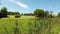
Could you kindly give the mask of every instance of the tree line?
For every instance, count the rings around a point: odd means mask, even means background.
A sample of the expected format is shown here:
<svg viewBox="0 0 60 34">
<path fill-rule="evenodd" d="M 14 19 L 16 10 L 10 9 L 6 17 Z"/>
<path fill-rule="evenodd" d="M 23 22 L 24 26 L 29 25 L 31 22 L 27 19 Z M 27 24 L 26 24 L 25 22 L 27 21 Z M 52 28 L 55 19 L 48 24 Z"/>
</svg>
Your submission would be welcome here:
<svg viewBox="0 0 60 34">
<path fill-rule="evenodd" d="M 39 18 L 51 18 L 60 17 L 60 12 L 56 13 L 58 14 L 53 15 L 53 11 L 49 11 L 47 10 L 45 11 L 41 9 L 37 9 L 34 11 L 34 15 Z"/>
<path fill-rule="evenodd" d="M 50 11 L 50 12 L 47 10 L 45 11 L 41 9 L 37 9 L 33 12 L 35 13 L 29 13 L 21 14 L 18 12 L 11 12 L 7 11 L 7 9 L 8 8 L 4 7 L 0 10 L 0 18 L 5 17 L 9 17 L 6 15 L 15 15 L 17 16 L 21 15 L 19 16 L 23 15 L 27 16 L 25 15 L 30 16 L 35 16 L 39 18 L 50 18 L 48 17 L 53 18 L 54 18 L 53 13 L 52 15 L 53 11 Z M 60 11 L 57 16 L 58 17 L 60 17 Z"/>
<path fill-rule="evenodd" d="M 0 18 L 4 17 L 8 17 L 8 15 L 20 15 L 20 13 L 18 12 L 8 12 L 6 7 L 3 7 L 0 11 Z"/>
<path fill-rule="evenodd" d="M 37 9 L 34 11 L 34 15 L 39 18 L 52 18 L 55 17 L 51 14 L 54 13 L 52 11 L 50 12 L 47 10 L 45 11 L 41 9 Z"/>
</svg>

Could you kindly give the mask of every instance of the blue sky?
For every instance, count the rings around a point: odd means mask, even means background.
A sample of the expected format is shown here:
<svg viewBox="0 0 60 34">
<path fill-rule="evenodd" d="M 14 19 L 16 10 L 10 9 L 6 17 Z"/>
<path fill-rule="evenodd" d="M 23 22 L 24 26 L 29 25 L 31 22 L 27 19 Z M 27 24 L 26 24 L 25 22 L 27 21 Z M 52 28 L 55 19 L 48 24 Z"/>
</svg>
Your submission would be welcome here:
<svg viewBox="0 0 60 34">
<path fill-rule="evenodd" d="M 0 3 L 1 1 L 0 10 L 2 7 L 6 7 L 8 10 L 9 11 L 16 12 L 17 11 L 21 13 L 29 13 L 27 12 L 33 13 L 35 9 L 39 9 L 38 8 L 40 9 L 52 11 L 55 13 L 58 13 L 60 10 L 60 0 L 1 0 Z"/>
</svg>

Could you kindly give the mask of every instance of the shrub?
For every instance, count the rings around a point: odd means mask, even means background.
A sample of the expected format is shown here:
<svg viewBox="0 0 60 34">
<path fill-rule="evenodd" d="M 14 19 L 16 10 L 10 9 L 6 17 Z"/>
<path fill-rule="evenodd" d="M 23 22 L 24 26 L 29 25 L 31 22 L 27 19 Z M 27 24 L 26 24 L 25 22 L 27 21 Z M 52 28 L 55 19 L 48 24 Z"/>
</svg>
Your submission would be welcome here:
<svg viewBox="0 0 60 34">
<path fill-rule="evenodd" d="M 17 18 L 21 17 L 21 15 L 15 15 L 15 18 Z"/>
</svg>

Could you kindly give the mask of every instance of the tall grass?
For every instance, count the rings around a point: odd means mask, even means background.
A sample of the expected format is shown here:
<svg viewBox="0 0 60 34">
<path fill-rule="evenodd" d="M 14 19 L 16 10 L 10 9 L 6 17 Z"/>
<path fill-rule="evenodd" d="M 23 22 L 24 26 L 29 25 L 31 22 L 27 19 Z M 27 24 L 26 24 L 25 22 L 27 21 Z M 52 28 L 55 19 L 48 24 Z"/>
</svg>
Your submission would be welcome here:
<svg viewBox="0 0 60 34">
<path fill-rule="evenodd" d="M 19 34 L 18 24 L 17 19 L 15 23 L 14 34 Z"/>
<path fill-rule="evenodd" d="M 6 33 L 7 34 L 8 34 L 8 30 L 7 29 L 4 25 L 5 24 L 2 24 Z"/>
<path fill-rule="evenodd" d="M 28 19 L 24 19 L 24 20 L 23 19 L 7 19 L 7 20 L 4 19 L 4 20 L 2 19 L 0 20 L 0 24 L 2 24 L 2 26 L 4 29 L 6 33 L 3 34 L 11 34 L 9 33 L 9 30 L 14 32 L 13 33 L 11 32 L 12 34 L 56 34 L 56 32 L 58 32 L 58 28 L 56 29 L 56 27 L 60 27 L 60 26 L 58 26 L 57 21 L 56 20 L 50 20 L 50 19 L 41 19 L 41 20 L 36 20 L 36 19 L 29 19 L 29 20 Z M 8 29 L 9 26 L 8 25 L 10 25 L 11 29 Z M 7 24 L 5 24 L 5 22 L 8 22 Z M 1 20 L 3 23 L 1 23 Z M 3 21 L 5 21 L 4 23 Z M 21 24 L 21 23 L 23 23 Z M 20 25 L 22 25 L 20 26 Z M 27 27 L 27 26 L 29 26 Z M 14 28 L 12 29 L 12 28 Z M 9 22 L 8 21 L 9 21 Z M 14 22 L 14 23 L 13 23 Z M 6 25 L 6 26 L 5 26 Z M 57 25 L 57 26 L 56 25 Z M 56 26 L 56 27 L 55 27 Z M 14 30 L 14 31 L 13 30 Z"/>
<path fill-rule="evenodd" d="M 31 23 L 31 19 L 30 22 L 28 24 L 28 34 L 33 34 L 33 24 Z"/>
</svg>

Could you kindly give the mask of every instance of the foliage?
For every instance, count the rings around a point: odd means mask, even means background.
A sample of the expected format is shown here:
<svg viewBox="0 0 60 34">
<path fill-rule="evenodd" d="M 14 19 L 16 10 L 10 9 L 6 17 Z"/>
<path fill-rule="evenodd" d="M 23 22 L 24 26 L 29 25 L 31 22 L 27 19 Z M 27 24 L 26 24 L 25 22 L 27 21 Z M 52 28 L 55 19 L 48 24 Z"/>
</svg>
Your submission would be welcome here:
<svg viewBox="0 0 60 34">
<path fill-rule="evenodd" d="M 8 34 L 7 28 L 4 26 L 4 24 L 2 24 L 5 30 L 6 34 Z M 7 24 L 5 24 L 5 25 L 6 25 Z"/>
<path fill-rule="evenodd" d="M 19 14 L 20 16 L 20 13 L 18 12 L 8 12 L 8 15 L 12 15 Z"/>
<path fill-rule="evenodd" d="M 31 23 L 31 19 L 30 22 L 28 24 L 28 34 L 33 34 L 33 24 Z"/>
<path fill-rule="evenodd" d="M 8 12 L 6 7 L 3 7 L 1 10 L 1 16 L 3 17 L 7 17 L 7 14 Z"/>
<path fill-rule="evenodd" d="M 47 11 L 45 11 L 41 9 L 36 9 L 34 12 L 35 16 L 41 18 L 47 17 L 49 14 L 49 12 Z"/>
<path fill-rule="evenodd" d="M 14 34 L 14 31 L 16 33 L 16 32 L 19 32 L 19 34 L 20 34 L 20 30 L 21 30 L 21 34 L 25 34 L 26 33 L 26 34 L 31 34 L 31 31 L 33 34 L 49 34 L 50 31 L 53 32 L 54 34 L 57 34 L 58 32 L 60 32 L 60 21 L 59 22 L 60 18 L 57 19 L 55 17 L 54 19 L 51 18 L 51 19 L 46 19 L 44 20 L 43 18 L 42 20 L 35 20 L 36 19 L 28 18 L 28 17 L 24 17 L 25 19 L 21 18 L 21 19 L 16 19 L 16 18 L 4 18 L 0 20 L 0 34 L 6 34 L 6 31 L 5 30 L 7 30 L 8 34 Z M 4 24 L 5 27 L 5 29 L 2 24 Z M 51 29 L 48 29 L 51 28 Z M 51 19 L 53 19 L 51 20 Z M 48 25 L 50 25 L 48 26 Z M 14 27 L 16 27 L 14 28 Z M 6 28 L 8 28 L 6 29 Z M 28 19 L 27 18 L 28 18 Z M 17 20 L 17 21 L 16 21 Z M 27 26 L 28 26 L 28 27 Z M 17 28 L 18 27 L 18 28 Z M 28 32 L 29 32 L 29 33 Z"/>
<path fill-rule="evenodd" d="M 34 14 L 32 13 L 26 13 L 23 15 L 30 16 L 34 16 Z"/>
<path fill-rule="evenodd" d="M 43 17 L 44 13 L 44 11 L 39 9 L 36 9 L 34 12 L 35 16 L 39 17 Z"/>
<path fill-rule="evenodd" d="M 17 27 L 13 28 L 16 30 L 14 30 L 14 34 L 19 34 L 18 24 L 16 20 L 15 26 Z"/>
<path fill-rule="evenodd" d="M 6 15 L 16 15 L 15 17 L 21 17 L 19 16 L 21 14 L 18 12 L 8 12 L 6 7 L 3 7 L 0 11 L 0 18 L 3 18 L 4 16 L 4 18 L 9 16 Z M 17 15 L 15 14 L 19 14 Z"/>
<path fill-rule="evenodd" d="M 22 16 L 17 14 L 16 13 L 15 18 L 18 18 Z"/>
<path fill-rule="evenodd" d="M 19 12 L 8 12 L 8 15 L 15 15 L 15 19 L 16 18 L 22 17 L 21 16 Z"/>
</svg>

